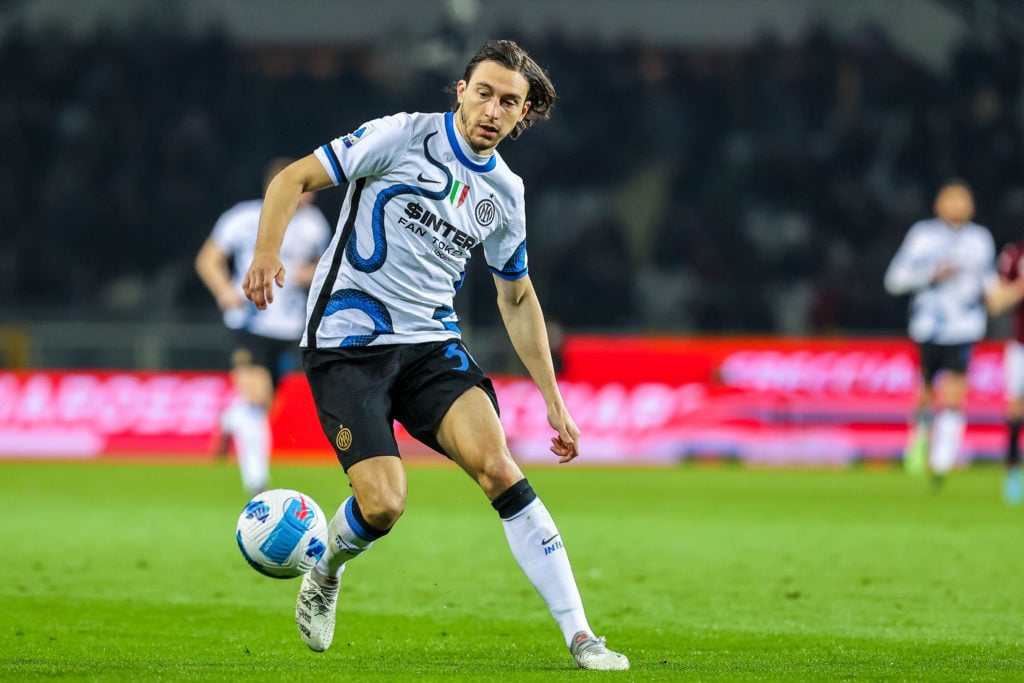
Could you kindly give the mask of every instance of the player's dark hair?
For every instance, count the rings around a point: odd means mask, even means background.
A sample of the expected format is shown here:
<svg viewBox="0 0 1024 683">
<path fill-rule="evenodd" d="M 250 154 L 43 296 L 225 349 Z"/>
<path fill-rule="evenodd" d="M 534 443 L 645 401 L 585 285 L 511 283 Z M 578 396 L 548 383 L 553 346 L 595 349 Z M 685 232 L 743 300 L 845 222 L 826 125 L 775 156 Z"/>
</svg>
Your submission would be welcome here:
<svg viewBox="0 0 1024 683">
<path fill-rule="evenodd" d="M 946 179 L 940 186 L 939 191 L 940 192 L 948 188 L 956 187 L 966 190 L 969 194 L 973 195 L 973 191 L 971 186 L 967 181 L 962 178 L 954 176 Z"/>
<path fill-rule="evenodd" d="M 482 62 L 491 61 L 521 74 L 528 81 L 529 89 L 526 100 L 532 103 L 524 119 L 519 121 L 509 135 L 514 141 L 528 128 L 537 122 L 548 119 L 557 96 L 554 86 L 546 72 L 516 42 L 509 40 L 492 40 L 485 43 L 470 60 L 467 65 L 462 80 L 469 82 L 477 66 Z M 448 90 L 454 92 L 458 84 L 453 84 Z M 458 109 L 458 102 L 453 108 Z"/>
</svg>

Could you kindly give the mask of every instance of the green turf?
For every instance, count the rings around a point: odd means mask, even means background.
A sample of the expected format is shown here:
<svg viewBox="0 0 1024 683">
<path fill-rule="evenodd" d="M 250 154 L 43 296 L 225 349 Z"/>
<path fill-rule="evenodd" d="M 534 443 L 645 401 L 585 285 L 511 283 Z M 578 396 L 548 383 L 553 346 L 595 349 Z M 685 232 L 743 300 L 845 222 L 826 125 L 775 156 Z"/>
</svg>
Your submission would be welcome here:
<svg viewBox="0 0 1024 683">
<path fill-rule="evenodd" d="M 1008 509 L 999 498 L 1000 472 L 994 466 L 957 473 L 938 496 L 900 471 L 753 471 L 735 467 L 622 470 L 570 466 L 532 469 L 528 475 L 561 526 L 593 627 L 632 659 L 631 672 L 598 674 L 574 670 L 554 623 L 510 556 L 497 517 L 464 475 L 450 468 L 411 468 L 408 511 L 394 531 L 346 572 L 336 644 L 325 654 L 309 653 L 295 631 L 292 613 L 298 582 L 267 579 L 248 568 L 234 544 L 234 524 L 245 498 L 231 466 L 0 463 L 0 542 L 0 679 L 337 681 L 448 680 L 847 680 L 1021 680 L 1024 676 L 1024 509 Z M 348 491 L 339 467 L 275 468 L 275 484 L 305 490 L 331 511 Z"/>
</svg>

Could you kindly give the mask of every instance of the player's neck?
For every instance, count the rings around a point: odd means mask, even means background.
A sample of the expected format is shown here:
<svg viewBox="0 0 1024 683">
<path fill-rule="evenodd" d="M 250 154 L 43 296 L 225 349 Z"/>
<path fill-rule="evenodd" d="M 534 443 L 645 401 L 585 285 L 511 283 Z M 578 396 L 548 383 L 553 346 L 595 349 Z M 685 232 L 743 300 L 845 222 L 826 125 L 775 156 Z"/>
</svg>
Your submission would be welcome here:
<svg viewBox="0 0 1024 683">
<path fill-rule="evenodd" d="M 461 117 L 456 111 L 453 117 L 454 127 L 458 144 L 461 146 L 463 152 L 469 155 L 477 157 L 477 162 L 486 162 L 492 157 L 496 150 L 496 147 L 492 147 L 485 150 L 479 151 L 472 146 L 469 135 L 463 128 L 464 124 Z"/>
</svg>

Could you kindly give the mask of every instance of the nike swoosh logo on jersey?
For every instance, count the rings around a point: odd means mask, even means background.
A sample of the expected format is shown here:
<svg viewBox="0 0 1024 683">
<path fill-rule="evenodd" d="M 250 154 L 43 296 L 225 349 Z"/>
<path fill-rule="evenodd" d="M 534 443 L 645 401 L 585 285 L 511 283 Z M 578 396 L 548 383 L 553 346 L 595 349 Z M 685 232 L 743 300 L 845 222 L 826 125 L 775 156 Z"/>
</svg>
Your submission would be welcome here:
<svg viewBox="0 0 1024 683">
<path fill-rule="evenodd" d="M 427 178 L 420 172 L 417 177 L 417 181 L 424 183 L 440 183 L 443 181 Z"/>
<path fill-rule="evenodd" d="M 560 534 L 556 533 L 556 534 L 547 539 L 543 540 L 542 541 L 542 545 L 546 545 L 550 542 L 557 538 Z"/>
</svg>

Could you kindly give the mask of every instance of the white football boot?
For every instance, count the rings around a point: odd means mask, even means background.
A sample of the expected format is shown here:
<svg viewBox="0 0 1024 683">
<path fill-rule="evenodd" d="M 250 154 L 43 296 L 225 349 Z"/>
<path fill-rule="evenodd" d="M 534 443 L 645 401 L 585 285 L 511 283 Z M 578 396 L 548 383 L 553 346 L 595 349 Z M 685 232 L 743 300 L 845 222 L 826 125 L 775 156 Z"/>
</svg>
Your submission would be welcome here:
<svg viewBox="0 0 1024 683">
<path fill-rule="evenodd" d="M 315 568 L 303 576 L 296 604 L 295 618 L 297 627 L 304 642 L 313 651 L 322 652 L 328 649 L 332 643 L 335 627 L 338 586 L 337 579 L 332 587 L 321 585 L 313 576 Z"/>
<path fill-rule="evenodd" d="M 629 662 L 627 657 L 619 653 L 612 651 L 606 647 L 604 637 L 596 637 L 584 631 L 580 631 L 574 635 L 570 649 L 572 655 L 578 667 L 582 669 L 595 670 L 629 670 Z"/>
</svg>

